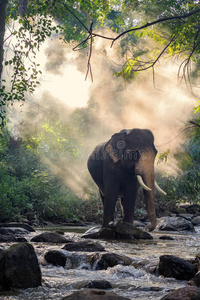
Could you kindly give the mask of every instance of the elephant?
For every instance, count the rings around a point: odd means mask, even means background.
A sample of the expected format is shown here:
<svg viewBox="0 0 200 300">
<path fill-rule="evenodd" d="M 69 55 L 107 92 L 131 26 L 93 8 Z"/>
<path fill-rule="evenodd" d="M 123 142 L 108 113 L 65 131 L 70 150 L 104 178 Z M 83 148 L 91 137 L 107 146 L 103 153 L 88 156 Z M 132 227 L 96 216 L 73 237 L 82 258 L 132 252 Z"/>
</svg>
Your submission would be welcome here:
<svg viewBox="0 0 200 300">
<path fill-rule="evenodd" d="M 156 224 L 156 218 L 154 198 L 154 187 L 160 192 L 165 195 L 167 194 L 159 187 L 154 178 L 154 163 L 157 151 L 154 145 L 154 137 L 151 131 L 147 129 L 140 129 L 137 128 L 128 130 L 124 129 L 119 132 L 112 135 L 111 139 L 96 146 L 96 147 L 88 159 L 87 165 L 91 176 L 99 189 L 103 205 L 103 220 L 102 227 L 108 227 L 109 223 L 114 221 L 114 216 L 115 206 L 118 198 L 121 198 L 121 205 L 123 209 L 123 221 L 129 223 L 133 223 L 136 196 L 137 196 L 138 182 L 144 188 L 144 195 L 147 206 L 147 211 L 150 222 L 149 231 L 155 230 Z"/>
</svg>

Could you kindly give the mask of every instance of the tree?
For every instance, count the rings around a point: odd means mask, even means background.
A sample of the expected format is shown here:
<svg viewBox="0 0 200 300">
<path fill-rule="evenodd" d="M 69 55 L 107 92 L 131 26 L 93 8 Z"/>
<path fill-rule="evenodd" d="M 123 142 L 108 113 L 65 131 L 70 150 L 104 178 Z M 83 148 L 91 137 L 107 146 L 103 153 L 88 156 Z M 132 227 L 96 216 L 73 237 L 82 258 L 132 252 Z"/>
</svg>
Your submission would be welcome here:
<svg viewBox="0 0 200 300">
<path fill-rule="evenodd" d="M 1 107 L 5 107 L 6 103 L 10 101 L 18 101 L 25 100 L 27 91 L 34 92 L 35 88 L 39 83 L 37 79 L 39 71 L 39 67 L 35 60 L 35 53 L 39 50 L 41 45 L 52 32 L 59 32 L 65 42 L 73 41 L 77 43 L 72 50 L 81 50 L 82 48 L 89 47 L 89 51 L 86 74 L 86 79 L 89 73 L 92 79 L 92 68 L 91 64 L 92 48 L 93 43 L 96 38 L 101 38 L 110 40 L 111 46 L 115 45 L 116 41 L 120 40 L 119 48 L 125 60 L 122 70 L 114 75 L 121 76 L 130 81 L 139 71 L 143 71 L 154 68 L 156 64 L 164 55 L 168 55 L 168 57 L 177 56 L 181 58 L 181 62 L 179 70 L 179 75 L 180 79 L 184 78 L 187 83 L 191 86 L 190 82 L 191 74 L 190 64 L 192 60 L 196 65 L 199 63 L 200 43 L 200 26 L 199 22 L 200 10 L 200 6 L 199 1 L 171 0 L 163 1 L 162 3 L 158 0 L 130 0 L 96 1 L 82 0 L 75 2 L 71 0 L 66 1 L 62 0 L 51 0 L 51 2 L 42 0 L 19 0 L 21 1 L 13 0 L 8 5 L 9 13 L 7 19 L 18 19 L 20 26 L 18 30 L 14 29 L 10 34 L 15 36 L 18 41 L 13 50 L 13 58 L 5 62 L 6 66 L 12 65 L 14 71 L 11 77 L 11 88 L 8 90 L 5 83 L 1 85 L 0 93 Z M 1 20 L 0 67 L 0 75 L 2 71 L 2 66 L 3 52 L 2 48 L 5 23 L 5 9 L 8 2 L 1 0 L 0 4 L 2 7 L 1 12 L 2 16 Z M 103 36 L 98 33 L 98 29 L 109 25 L 109 28 L 117 34 L 115 38 L 108 36 Z M 4 125 L 6 111 L 1 109 L 2 125 Z M 148 42 L 153 41 L 150 48 Z M 193 75 L 199 71 L 194 69 Z M 29 65 L 25 60 L 29 59 Z"/>
<path fill-rule="evenodd" d="M 5 27 L 6 13 L 6 8 L 8 1 L 9 0 L 0 0 L 0 85 L 1 83 L 1 77 L 3 65 L 3 43 L 5 31 Z"/>
</svg>

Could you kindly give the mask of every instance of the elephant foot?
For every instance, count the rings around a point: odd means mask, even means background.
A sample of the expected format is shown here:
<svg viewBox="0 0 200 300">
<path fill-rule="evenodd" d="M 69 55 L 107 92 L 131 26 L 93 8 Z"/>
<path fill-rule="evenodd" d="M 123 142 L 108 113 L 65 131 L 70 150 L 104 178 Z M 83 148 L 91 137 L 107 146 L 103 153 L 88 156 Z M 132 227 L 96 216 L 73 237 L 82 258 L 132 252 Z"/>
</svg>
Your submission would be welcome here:
<svg viewBox="0 0 200 300">
<path fill-rule="evenodd" d="M 149 225 L 145 226 L 145 230 L 151 232 L 155 229 L 157 224 L 150 224 L 152 223 L 148 224 Z"/>
</svg>

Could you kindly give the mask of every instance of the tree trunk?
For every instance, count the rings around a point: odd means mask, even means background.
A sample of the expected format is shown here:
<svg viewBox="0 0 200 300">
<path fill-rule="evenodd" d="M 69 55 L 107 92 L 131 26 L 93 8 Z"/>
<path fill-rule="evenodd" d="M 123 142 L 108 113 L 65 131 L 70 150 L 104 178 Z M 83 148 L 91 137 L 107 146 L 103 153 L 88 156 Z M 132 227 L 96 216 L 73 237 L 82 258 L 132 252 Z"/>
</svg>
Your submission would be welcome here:
<svg viewBox="0 0 200 300">
<path fill-rule="evenodd" d="M 18 11 L 19 15 L 22 15 L 26 13 L 27 6 L 28 4 L 28 0 L 19 0 L 18 5 Z"/>
<path fill-rule="evenodd" d="M 6 13 L 6 7 L 8 3 L 8 0 L 0 0 L 0 87 L 1 85 L 1 78 L 3 67 L 3 52 L 4 54 L 3 47 L 3 43 L 5 31 L 5 27 Z"/>
</svg>

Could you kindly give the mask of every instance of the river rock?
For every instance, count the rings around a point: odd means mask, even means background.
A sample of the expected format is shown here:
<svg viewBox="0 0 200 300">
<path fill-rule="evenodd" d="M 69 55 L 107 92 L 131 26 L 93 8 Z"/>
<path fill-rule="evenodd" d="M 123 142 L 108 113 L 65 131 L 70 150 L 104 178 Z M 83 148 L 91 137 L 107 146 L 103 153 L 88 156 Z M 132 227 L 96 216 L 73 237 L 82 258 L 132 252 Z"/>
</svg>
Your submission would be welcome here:
<svg viewBox="0 0 200 300">
<path fill-rule="evenodd" d="M 190 206 L 186 207 L 187 213 L 195 214 L 199 212 L 200 212 L 200 205 L 198 204 L 191 204 L 193 205 L 188 205 Z"/>
<path fill-rule="evenodd" d="M 71 242 L 66 244 L 63 248 L 64 249 L 68 251 L 73 251 L 90 252 L 98 252 L 105 251 L 105 249 L 101 244 L 96 242 L 96 243 L 89 241 L 82 241 L 80 242 Z"/>
<path fill-rule="evenodd" d="M 32 245 L 27 243 L 22 243 L 20 244 L 16 244 L 12 246 L 8 249 L 0 252 L 0 271 L 1 269 L 0 276 L 0 289 L 4 290 L 8 290 L 11 288 L 27 288 L 36 287 L 41 285 L 41 272 L 36 254 Z"/>
<path fill-rule="evenodd" d="M 194 285 L 197 285 L 195 286 L 200 287 L 200 271 L 198 271 L 195 275 L 193 279 Z"/>
<path fill-rule="evenodd" d="M 111 283 L 105 280 L 93 280 L 86 284 L 85 288 L 102 289 L 112 289 L 112 285 L 110 284 Z"/>
<path fill-rule="evenodd" d="M 194 216 L 193 214 L 186 213 L 184 214 L 179 214 L 179 217 L 185 218 L 187 220 L 191 221 Z"/>
<path fill-rule="evenodd" d="M 120 296 L 115 293 L 111 291 L 107 291 L 94 289 L 87 289 L 83 290 L 77 291 L 70 295 L 63 298 L 61 299 L 64 300 L 129 300 L 131 299 L 121 296 Z"/>
<path fill-rule="evenodd" d="M 93 227 L 87 230 L 81 237 L 84 238 L 98 239 L 99 237 L 99 233 L 102 228 L 101 226 L 97 226 Z"/>
<path fill-rule="evenodd" d="M 58 250 L 51 250 L 46 253 L 45 253 L 44 257 L 47 262 L 56 266 L 60 266 L 65 267 L 67 258 L 66 255 L 62 252 Z"/>
<path fill-rule="evenodd" d="M 105 270 L 109 267 L 113 267 L 118 264 L 127 266 L 132 264 L 132 259 L 126 256 L 118 254 L 112 253 L 101 253 L 95 252 L 91 254 L 85 253 L 77 254 L 77 252 L 69 252 L 65 250 L 49 250 L 49 251 L 45 253 L 44 257 L 47 262 L 56 266 L 60 266 L 64 267 L 68 269 L 73 269 L 77 268 L 81 269 L 100 270 Z"/>
<path fill-rule="evenodd" d="M 195 216 L 197 217 L 194 217 L 191 221 L 194 226 L 199 226 L 200 224 L 200 216 Z"/>
<path fill-rule="evenodd" d="M 162 231 L 194 231 L 194 227 L 190 221 L 180 217 L 162 217 L 158 222 L 156 229 Z"/>
<path fill-rule="evenodd" d="M 0 242 L 4 243 L 9 242 L 17 242 L 17 238 L 13 235 L 4 235 L 0 234 Z"/>
<path fill-rule="evenodd" d="M 159 268 L 159 274 L 164 276 L 165 277 L 172 277 L 177 279 L 178 280 L 189 280 L 194 277 L 198 270 L 197 266 L 195 266 L 185 260 L 175 256 L 169 255 L 164 255 L 160 257 Z"/>
<path fill-rule="evenodd" d="M 56 243 L 67 243 L 72 241 L 65 238 L 65 237 L 57 233 L 51 232 L 45 232 L 43 233 L 42 233 L 36 236 L 31 239 L 32 242 L 39 242 Z"/>
<path fill-rule="evenodd" d="M 196 300 L 200 299 L 200 289 L 199 289 L 196 287 L 191 287 L 187 286 L 176 290 L 167 295 L 160 299 L 163 300 Z"/>
<path fill-rule="evenodd" d="M 93 228 L 88 231 L 83 235 L 82 236 L 83 238 L 106 239 L 115 239 L 119 240 L 124 239 L 132 240 L 137 239 L 153 239 L 152 235 L 148 232 L 129 223 L 123 222 L 124 221 L 119 221 L 115 223 L 114 222 L 110 223 L 108 227 L 104 228 L 98 226 L 98 227 Z"/>
<path fill-rule="evenodd" d="M 132 264 L 132 259 L 124 255 L 117 254 L 113 253 L 102 253 L 104 254 L 100 254 L 98 259 L 97 260 L 95 268 L 97 270 L 105 270 L 109 267 L 113 267 L 118 264 L 128 266 Z"/>
<path fill-rule="evenodd" d="M 83 269 L 94 269 L 94 263 L 96 266 L 96 261 L 99 257 L 99 253 L 91 254 L 78 254 L 75 252 L 69 252 L 65 250 L 51 250 L 46 253 L 45 253 L 44 257 L 47 262 L 56 266 L 61 266 L 66 268 L 67 269 L 78 269 L 76 268 Z"/>
<path fill-rule="evenodd" d="M 175 212 L 175 213 L 180 215 L 181 214 L 186 214 L 187 213 L 186 208 L 182 207 L 178 207 L 174 210 L 172 211 Z"/>
<path fill-rule="evenodd" d="M 129 223 L 124 222 L 122 221 L 118 221 L 116 224 L 115 230 L 115 234 L 118 240 L 119 239 L 153 239 L 152 235 L 148 232 Z"/>
<path fill-rule="evenodd" d="M 6 227 L 1 227 L 0 230 L 0 234 L 5 235 L 11 235 L 9 234 L 16 235 L 25 235 L 29 234 L 29 231 L 25 230 L 27 229 L 21 228 L 16 228 L 12 227 L 4 228 Z"/>
<path fill-rule="evenodd" d="M 29 224 L 23 223 L 12 222 L 10 223 L 0 223 L 0 228 L 5 227 L 10 227 L 19 228 L 23 228 L 28 231 L 31 232 L 35 232 L 35 228 L 34 230 Z"/>
</svg>

